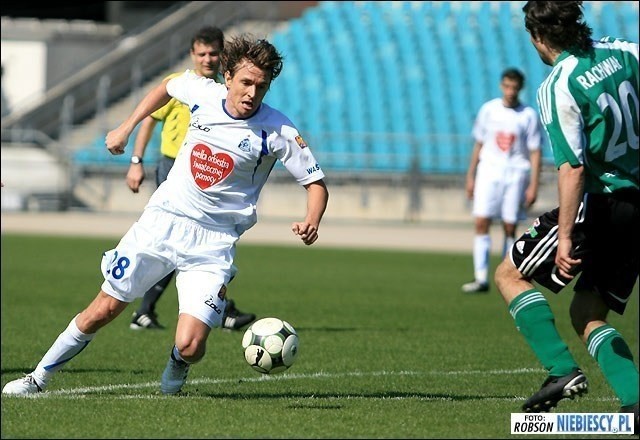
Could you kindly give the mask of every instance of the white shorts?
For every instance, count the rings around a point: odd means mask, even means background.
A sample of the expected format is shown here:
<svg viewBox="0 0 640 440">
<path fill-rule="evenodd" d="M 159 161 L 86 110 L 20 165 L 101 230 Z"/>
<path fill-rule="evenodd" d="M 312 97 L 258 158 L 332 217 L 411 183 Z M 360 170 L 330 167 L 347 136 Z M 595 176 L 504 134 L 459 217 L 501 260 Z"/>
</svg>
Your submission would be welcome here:
<svg viewBox="0 0 640 440">
<path fill-rule="evenodd" d="M 477 170 L 475 181 L 472 216 L 481 218 L 500 219 L 506 223 L 513 224 L 526 219 L 526 210 L 524 206 L 525 198 L 525 193 L 530 181 L 530 170 L 511 169 L 503 170 L 490 164 L 483 166 L 479 164 Z"/>
<path fill-rule="evenodd" d="M 131 227 L 115 248 L 104 253 L 101 264 L 101 269 L 105 280 L 102 285 L 102 291 L 121 301 L 131 302 L 140 297 L 166 275 L 175 270 L 179 305 L 179 313 L 185 313 L 195 317 L 211 327 L 220 327 L 226 303 L 226 287 L 235 275 L 237 270 L 233 263 L 235 255 L 235 245 L 239 237 L 234 229 L 224 230 L 205 227 L 191 220 L 173 215 L 156 209 L 145 209 L 138 221 Z"/>
</svg>

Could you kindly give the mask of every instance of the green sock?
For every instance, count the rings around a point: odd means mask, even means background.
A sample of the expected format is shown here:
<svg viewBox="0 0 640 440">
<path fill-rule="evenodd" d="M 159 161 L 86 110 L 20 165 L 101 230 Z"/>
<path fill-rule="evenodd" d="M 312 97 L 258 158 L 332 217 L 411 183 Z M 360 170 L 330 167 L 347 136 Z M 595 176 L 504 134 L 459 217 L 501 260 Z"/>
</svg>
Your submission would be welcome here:
<svg viewBox="0 0 640 440">
<path fill-rule="evenodd" d="M 524 292 L 513 299 L 509 306 L 509 311 L 515 320 L 516 326 L 544 367 L 549 371 L 549 375 L 558 377 L 566 375 L 579 367 L 557 331 L 553 314 L 547 301 L 539 291 L 533 289 Z"/>
<path fill-rule="evenodd" d="M 628 346 L 620 334 L 610 325 L 606 324 L 592 331 L 589 336 L 587 342 L 587 348 L 589 352 L 598 363 L 605 377 L 620 401 L 622 406 L 632 405 L 639 402 L 639 388 L 638 369 L 634 363 L 632 354 Z"/>
</svg>

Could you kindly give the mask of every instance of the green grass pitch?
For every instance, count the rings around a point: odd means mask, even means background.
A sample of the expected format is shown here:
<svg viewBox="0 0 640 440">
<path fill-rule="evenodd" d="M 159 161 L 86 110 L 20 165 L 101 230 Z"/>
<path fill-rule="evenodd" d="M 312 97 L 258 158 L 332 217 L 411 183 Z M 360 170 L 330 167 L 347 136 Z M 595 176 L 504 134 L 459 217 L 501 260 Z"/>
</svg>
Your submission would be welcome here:
<svg viewBox="0 0 640 440">
<path fill-rule="evenodd" d="M 193 367 L 182 396 L 164 396 L 159 393 L 159 380 L 172 344 L 177 314 L 177 297 L 174 282 L 158 303 L 159 318 L 167 330 L 134 332 L 127 326 L 137 302 L 97 335 L 87 349 L 55 376 L 46 392 L 33 398 L 2 397 L 2 438 L 501 438 L 510 437 L 510 416 L 542 382 L 546 374 L 522 339 L 495 288 L 487 295 L 464 295 L 459 290 L 473 270 L 470 254 L 331 249 L 311 247 L 257 246 L 239 243 L 236 262 L 239 271 L 228 292 L 240 309 L 255 312 L 259 317 L 276 316 L 291 322 L 300 336 L 300 353 L 294 366 L 282 374 L 264 377 L 250 368 L 242 356 L 241 333 L 213 329 L 204 359 Z M 113 247 L 117 240 L 3 234 L 2 241 L 1 330 L 2 385 L 30 371 L 73 316 L 93 299 L 102 280 L 99 268 L 102 252 Z M 618 403 L 595 363 L 572 331 L 568 315 L 570 289 L 557 296 L 544 291 L 556 316 L 557 326 L 590 380 L 590 393 L 575 401 L 561 401 L 557 412 L 618 412 Z M 626 338 L 638 362 L 638 299 L 637 286 L 624 317 L 611 313 L 611 322 Z"/>
</svg>

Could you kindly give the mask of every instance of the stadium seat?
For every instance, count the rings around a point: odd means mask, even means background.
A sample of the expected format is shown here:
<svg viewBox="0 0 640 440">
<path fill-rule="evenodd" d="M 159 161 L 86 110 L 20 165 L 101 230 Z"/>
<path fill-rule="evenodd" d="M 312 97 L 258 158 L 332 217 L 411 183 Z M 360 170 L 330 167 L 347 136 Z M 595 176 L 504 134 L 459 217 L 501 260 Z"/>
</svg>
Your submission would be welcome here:
<svg viewBox="0 0 640 440">
<path fill-rule="evenodd" d="M 86 168 L 92 168 L 99 169 L 104 166 L 128 167 L 133 149 L 133 144 L 139 128 L 139 124 L 133 131 L 125 148 L 126 153 L 121 155 L 113 155 L 108 152 L 105 147 L 105 134 L 101 134 L 95 138 L 91 144 L 76 150 L 71 154 L 71 159 L 74 164 Z M 160 159 L 160 149 L 162 124 L 156 124 L 150 140 L 145 152 L 145 163 L 154 164 Z"/>
<path fill-rule="evenodd" d="M 411 166 L 413 154 L 420 154 L 419 166 L 423 171 L 435 173 L 465 173 L 472 146 L 471 129 L 476 113 L 484 102 L 499 95 L 499 77 L 506 67 L 516 67 L 524 70 L 526 82 L 520 98 L 525 102 L 536 107 L 535 90 L 551 70 L 540 61 L 523 26 L 521 3 L 488 1 L 471 2 L 403 1 L 396 2 L 382 1 L 347 2 L 329 1 L 307 10 L 274 35 L 274 42 L 287 56 L 285 68 L 268 95 L 267 102 L 273 102 L 322 145 L 318 156 L 328 159 L 325 168 L 357 171 L 371 169 L 384 172 L 404 172 Z M 609 34 L 637 40 L 638 4 L 633 2 L 586 2 L 584 15 L 594 28 L 594 38 Z M 544 149 L 544 156 L 549 157 L 550 149 Z"/>
</svg>

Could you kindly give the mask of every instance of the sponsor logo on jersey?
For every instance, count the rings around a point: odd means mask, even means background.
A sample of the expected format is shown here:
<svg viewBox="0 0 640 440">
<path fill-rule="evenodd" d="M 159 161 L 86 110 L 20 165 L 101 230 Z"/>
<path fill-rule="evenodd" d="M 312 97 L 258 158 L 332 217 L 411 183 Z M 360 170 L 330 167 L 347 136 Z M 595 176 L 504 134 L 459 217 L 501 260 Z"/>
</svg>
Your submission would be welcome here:
<svg viewBox="0 0 640 440">
<path fill-rule="evenodd" d="M 518 241 L 515 246 L 519 253 L 523 255 L 525 243 L 524 241 Z"/>
<path fill-rule="evenodd" d="M 525 233 L 530 235 L 533 238 L 535 238 L 538 234 L 536 227 L 540 226 L 540 222 L 539 218 L 536 218 L 533 223 L 527 230 Z"/>
<path fill-rule="evenodd" d="M 238 146 L 239 149 L 244 152 L 250 152 L 251 150 L 251 144 L 248 137 L 247 137 L 240 142 Z"/>
<path fill-rule="evenodd" d="M 223 180 L 230 174 L 234 167 L 233 159 L 227 153 L 212 153 L 211 149 L 207 146 L 202 144 L 198 144 L 193 147 L 191 154 L 191 171 L 196 184 L 203 190 L 207 189 Z"/>
<path fill-rule="evenodd" d="M 506 152 L 510 151 L 513 144 L 516 138 L 516 137 L 513 133 L 497 132 L 496 137 L 496 142 L 498 146 L 502 151 Z"/>
<path fill-rule="evenodd" d="M 214 310 L 218 315 L 222 315 L 222 310 L 218 306 L 216 303 L 216 298 L 212 295 L 208 295 L 210 296 L 207 296 L 204 302 L 207 306 Z"/>
<path fill-rule="evenodd" d="M 320 166 L 317 162 L 313 167 L 307 168 L 306 170 L 308 174 L 312 174 L 317 171 L 320 171 Z"/>
<path fill-rule="evenodd" d="M 299 135 L 295 137 L 295 139 L 300 148 L 303 149 L 307 147 L 307 143 L 304 140 L 300 135 Z"/>
<path fill-rule="evenodd" d="M 199 119 L 197 116 L 191 121 L 190 126 L 192 127 L 205 132 L 209 132 L 210 131 L 210 127 L 204 126 L 200 124 Z"/>
</svg>

